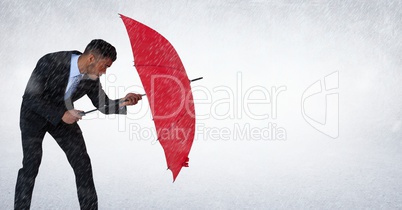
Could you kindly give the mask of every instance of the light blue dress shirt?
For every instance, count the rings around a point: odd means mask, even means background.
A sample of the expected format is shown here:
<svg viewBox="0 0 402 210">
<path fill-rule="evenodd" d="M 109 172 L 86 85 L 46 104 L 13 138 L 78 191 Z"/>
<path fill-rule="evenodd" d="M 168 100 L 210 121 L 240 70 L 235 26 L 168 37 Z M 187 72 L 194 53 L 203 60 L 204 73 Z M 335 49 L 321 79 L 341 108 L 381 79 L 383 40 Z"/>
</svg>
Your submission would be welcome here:
<svg viewBox="0 0 402 210">
<path fill-rule="evenodd" d="M 66 94 L 68 92 L 72 85 L 74 81 L 74 77 L 78 76 L 78 79 L 81 80 L 83 76 L 84 75 L 80 73 L 78 66 L 78 59 L 80 56 L 81 55 L 72 54 L 71 58 L 70 69 L 70 73 L 68 82 L 64 98 L 65 99 L 69 98 L 71 96 Z M 75 90 L 71 91 L 74 92 Z M 76 88 L 75 86 L 74 88 Z"/>
</svg>

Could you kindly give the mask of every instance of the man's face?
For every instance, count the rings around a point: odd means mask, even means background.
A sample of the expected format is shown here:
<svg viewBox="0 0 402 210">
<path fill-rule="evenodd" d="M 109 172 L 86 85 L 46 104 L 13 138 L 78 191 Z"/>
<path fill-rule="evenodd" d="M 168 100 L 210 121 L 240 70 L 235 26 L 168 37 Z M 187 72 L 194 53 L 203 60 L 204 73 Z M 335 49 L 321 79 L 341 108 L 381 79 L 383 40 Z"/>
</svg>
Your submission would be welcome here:
<svg viewBox="0 0 402 210">
<path fill-rule="evenodd" d="M 90 79 L 95 80 L 99 78 L 102 75 L 106 73 L 106 69 L 110 67 L 112 65 L 113 61 L 109 58 L 104 58 L 98 57 L 100 58 L 93 57 L 93 58 L 88 66 L 87 74 Z"/>
</svg>

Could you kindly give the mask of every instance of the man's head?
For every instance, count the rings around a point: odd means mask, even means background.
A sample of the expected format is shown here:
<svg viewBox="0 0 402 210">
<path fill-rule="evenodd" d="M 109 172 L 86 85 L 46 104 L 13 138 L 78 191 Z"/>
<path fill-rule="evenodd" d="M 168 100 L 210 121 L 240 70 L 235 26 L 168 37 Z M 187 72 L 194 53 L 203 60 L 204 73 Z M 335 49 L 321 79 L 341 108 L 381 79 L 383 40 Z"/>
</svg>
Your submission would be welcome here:
<svg viewBox="0 0 402 210">
<path fill-rule="evenodd" d="M 85 49 L 79 60 L 79 66 L 80 72 L 88 75 L 90 79 L 97 80 L 101 75 L 106 73 L 106 69 L 111 66 L 116 59 L 116 54 L 117 56 L 116 49 L 112 45 L 105 41 L 100 39 L 95 39 L 90 42 Z"/>
</svg>

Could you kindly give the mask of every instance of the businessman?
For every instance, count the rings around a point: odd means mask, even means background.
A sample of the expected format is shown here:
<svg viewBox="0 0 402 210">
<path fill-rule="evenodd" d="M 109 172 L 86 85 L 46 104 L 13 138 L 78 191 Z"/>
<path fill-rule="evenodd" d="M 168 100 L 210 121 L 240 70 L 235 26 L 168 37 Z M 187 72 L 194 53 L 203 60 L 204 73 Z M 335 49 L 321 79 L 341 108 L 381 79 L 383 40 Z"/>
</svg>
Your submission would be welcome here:
<svg viewBox="0 0 402 210">
<path fill-rule="evenodd" d="M 94 106 L 105 114 L 126 114 L 128 105 L 135 105 L 141 98 L 140 94 L 128 93 L 123 99 L 110 100 L 102 89 L 99 78 L 112 64 L 116 59 L 117 54 L 115 48 L 104 40 L 97 39 L 90 42 L 82 54 L 78 51 L 65 51 L 48 54 L 40 58 L 29 80 L 23 96 L 20 117 L 20 124 L 23 154 L 22 168 L 18 172 L 15 194 L 14 209 L 30 209 L 31 199 L 35 181 L 42 158 L 42 142 L 46 131 L 53 137 L 65 153 L 75 175 L 78 198 L 81 209 L 98 209 L 97 196 L 93 180 L 91 164 L 80 127 L 77 123 L 82 117 L 82 111 L 74 109 L 74 101 L 87 94 Z"/>
</svg>

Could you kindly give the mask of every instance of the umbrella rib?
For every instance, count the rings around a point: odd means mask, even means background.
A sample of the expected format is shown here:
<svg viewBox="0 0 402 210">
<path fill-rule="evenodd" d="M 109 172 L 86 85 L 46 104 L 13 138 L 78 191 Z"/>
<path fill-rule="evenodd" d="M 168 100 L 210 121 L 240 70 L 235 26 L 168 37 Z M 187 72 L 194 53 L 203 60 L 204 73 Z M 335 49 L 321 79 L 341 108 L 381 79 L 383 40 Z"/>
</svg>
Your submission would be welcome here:
<svg viewBox="0 0 402 210">
<path fill-rule="evenodd" d="M 168 68 L 176 70 L 181 70 L 179 68 L 167 66 L 159 65 L 133 65 L 136 67 L 157 67 L 164 68 Z M 184 71 L 184 68 L 183 69 Z"/>
</svg>

